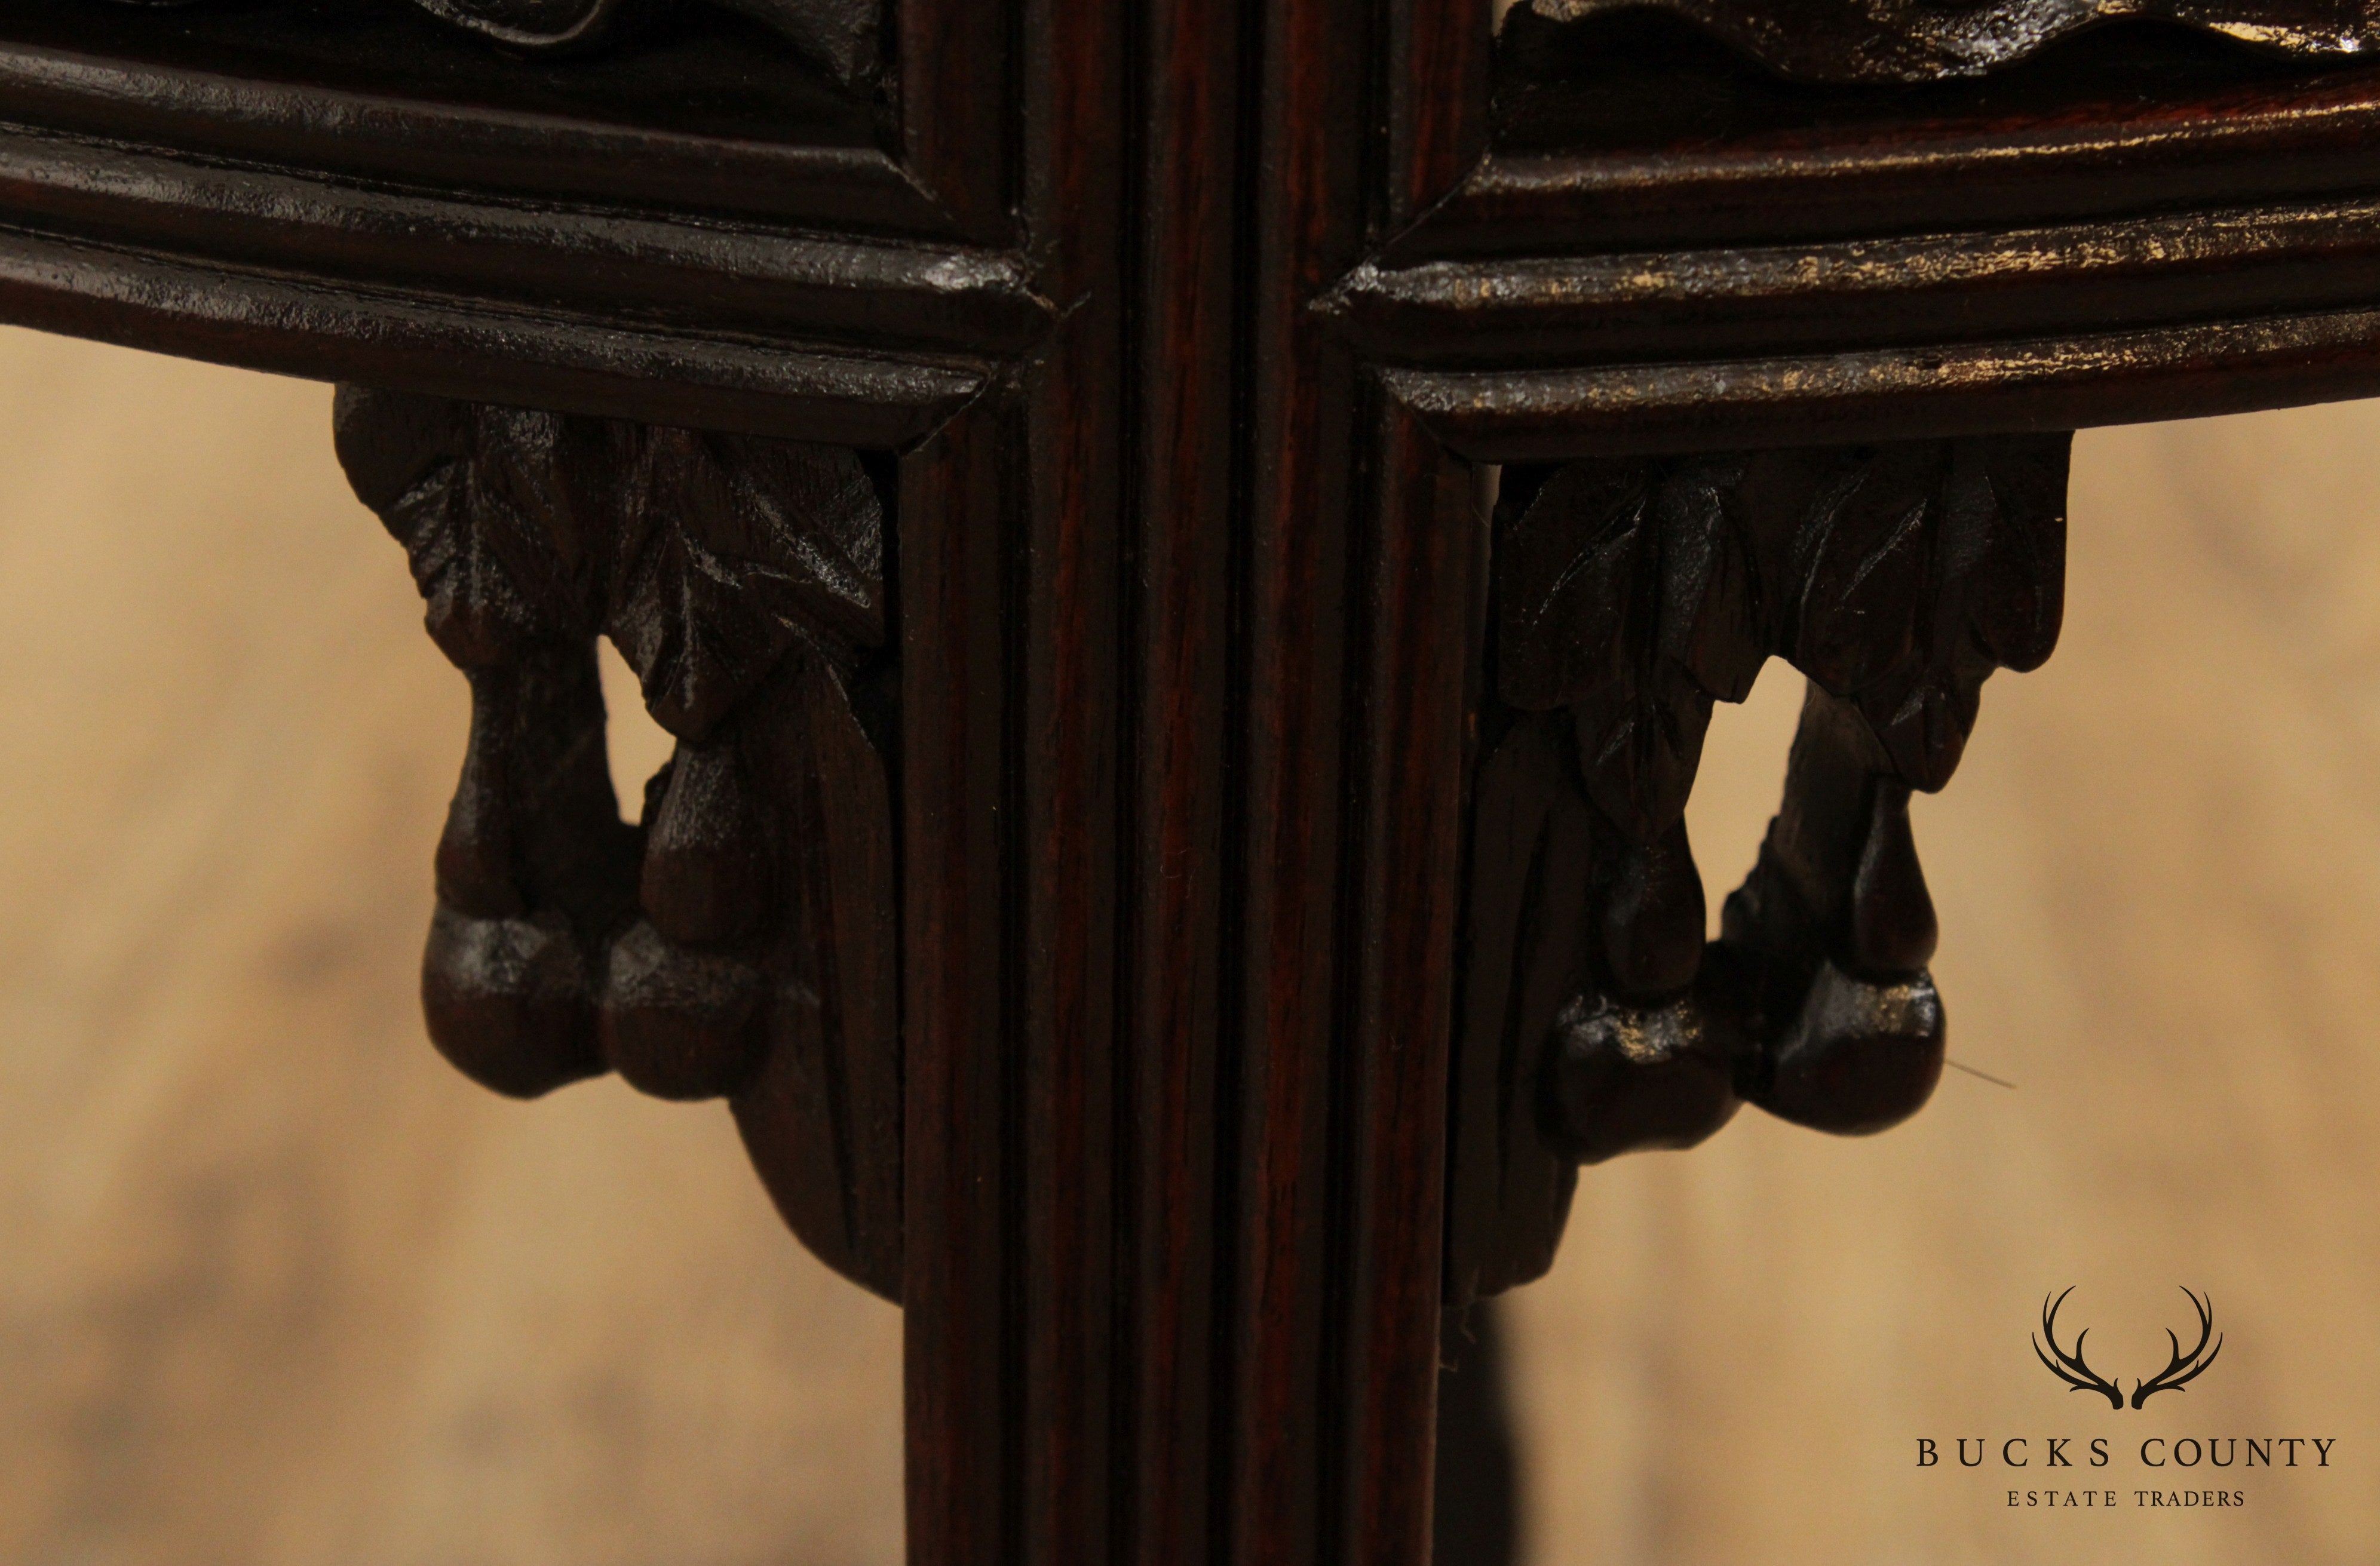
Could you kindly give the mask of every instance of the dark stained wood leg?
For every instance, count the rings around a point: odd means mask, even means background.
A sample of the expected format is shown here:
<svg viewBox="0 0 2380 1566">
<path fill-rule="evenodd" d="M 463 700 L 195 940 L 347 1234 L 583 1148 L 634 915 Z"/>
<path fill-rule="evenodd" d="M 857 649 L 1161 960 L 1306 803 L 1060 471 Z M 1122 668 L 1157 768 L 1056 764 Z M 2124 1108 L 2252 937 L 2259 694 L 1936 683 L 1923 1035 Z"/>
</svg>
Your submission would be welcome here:
<svg viewBox="0 0 2380 1566">
<path fill-rule="evenodd" d="M 1444 1318 L 1437 1421 L 1432 1560 L 1435 1566 L 1516 1566 L 1520 1559 L 1520 1511 L 1523 1468 L 1510 1403 L 1510 1366 L 1500 1310 L 1493 1301 L 1483 1301 L 1466 1310 L 1448 1310 Z"/>
<path fill-rule="evenodd" d="M 1358 455 L 1334 481 L 1301 450 L 1278 453 L 1340 506 L 1334 525 L 1254 530 L 1244 644 L 1191 653 L 1138 602 L 1076 604 L 1071 552 L 1116 562 L 1067 517 L 1091 504 L 1055 443 L 1071 417 L 1044 385 L 972 411 L 899 460 L 896 497 L 849 451 L 350 390 L 340 398 L 340 450 L 358 490 L 409 550 L 438 642 L 472 679 L 474 726 L 444 839 L 423 994 L 439 1047 L 490 1086 L 527 1097 L 605 1068 L 665 1099 L 726 1098 L 786 1220 L 828 1263 L 908 1305 L 912 1529 L 925 1560 L 1205 1560 L 1217 1529 L 1232 1560 L 1500 1565 L 1516 1558 L 1517 1476 L 1499 1321 L 1477 1299 L 1542 1270 L 1558 1238 L 1577 1162 L 1705 1136 L 1743 1099 L 1828 1131 L 1869 1132 L 1914 1111 L 1939 1075 L 1944 1029 L 1928 975 L 1936 927 L 1906 818 L 1910 792 L 1949 781 L 1992 669 L 2037 665 L 2055 641 L 2061 588 L 2063 441 L 2025 438 L 1517 470 L 1491 528 L 1483 479 L 1370 382 L 1301 413 Z M 1780 652 L 1812 681 L 1780 813 L 1712 944 L 1681 816 L 1710 708 Z M 618 643 L 678 750 L 624 824 L 603 767 L 593 637 Z M 1160 531 L 1186 586 L 1172 606 L 1219 629 L 1232 554 Z M 888 508 L 905 516 L 897 629 L 881 582 Z M 1221 732 L 1204 752 L 1149 712 L 1192 711 Z M 1111 664 L 1118 616 L 1160 639 Z M 1242 680 L 1239 732 L 1220 698 Z"/>
<path fill-rule="evenodd" d="M 1330 11 L 1163 0 L 1111 39 L 1097 8 L 1071 26 L 1031 129 L 1060 172 L 1030 199 L 1063 200 L 1050 227 L 1112 199 L 1099 155 L 1121 110 L 1092 89 L 1128 78 L 1149 127 L 1130 151 L 1146 227 L 1121 253 L 1131 309 L 1111 311 L 1098 287 L 1117 252 L 1093 244 L 1058 257 L 1070 312 L 1045 360 L 904 456 L 901 634 L 905 754 L 911 1553 L 927 1563 L 1419 1566 L 1427 1554 L 1441 1265 L 1445 1061 L 1457 913 L 1465 729 L 1488 529 L 1478 476 L 1362 374 L 1310 305 L 1314 267 L 1278 249 L 1317 219 L 1305 196 L 1221 176 L 1281 125 L 1253 62 L 1291 67 L 1275 29 L 1327 39 Z M 1332 266 L 1350 263 L 1363 235 L 1352 206 L 1330 218 Z M 1360 72 L 1329 79 L 1336 108 L 1361 102 Z"/>
<path fill-rule="evenodd" d="M 339 445 L 358 490 L 408 548 L 439 643 L 472 683 L 470 745 L 443 840 L 423 995 L 438 1046 L 482 1083 L 524 1097 L 605 1069 L 662 1098 L 723 1097 L 787 1221 L 832 1265 L 906 1304 L 910 1550 L 920 1566 L 1419 1566 L 1432 1548 L 1432 1433 L 1445 1417 L 1448 1548 L 1509 1551 L 1510 1447 L 1494 1435 L 1492 1327 L 1441 1377 L 1441 1316 L 1548 1266 L 1582 1163 L 1712 1135 L 1746 1101 L 1799 1124 L 1864 1133 L 1912 1113 L 1935 1084 L 1947 1038 L 1907 799 L 1949 780 L 1988 674 L 2046 658 L 2058 624 L 2065 441 L 2035 431 L 2367 392 L 2379 383 L 2364 217 L 2351 200 L 2380 91 L 2342 70 L 2310 99 L 2272 60 L 2372 47 L 2333 0 L 2162 3 L 2178 21 L 2257 30 L 2274 56 L 2212 75 L 2107 29 L 2112 89 L 2064 67 L 1967 91 L 1944 79 L 2029 56 L 2054 34 L 1998 5 L 1833 4 L 1837 22 L 1778 30 L 1786 0 L 1658 0 L 1716 26 L 1687 59 L 1635 18 L 1471 0 L 413 0 L 354 42 L 320 5 L 17 6 L 0 54 L 12 90 L 0 308 L 11 320 L 397 388 L 343 395 Z M 1778 822 L 1712 943 L 1683 810 L 1712 701 L 1740 698 L 1770 656 L 1812 682 Z M 618 643 L 679 749 L 628 824 L 611 795 L 592 647 Z M 1645 65 L 1717 115 L 1709 156 L 1650 154 L 1622 84 Z M 1733 42 L 1796 82 L 1706 56 Z"/>
</svg>

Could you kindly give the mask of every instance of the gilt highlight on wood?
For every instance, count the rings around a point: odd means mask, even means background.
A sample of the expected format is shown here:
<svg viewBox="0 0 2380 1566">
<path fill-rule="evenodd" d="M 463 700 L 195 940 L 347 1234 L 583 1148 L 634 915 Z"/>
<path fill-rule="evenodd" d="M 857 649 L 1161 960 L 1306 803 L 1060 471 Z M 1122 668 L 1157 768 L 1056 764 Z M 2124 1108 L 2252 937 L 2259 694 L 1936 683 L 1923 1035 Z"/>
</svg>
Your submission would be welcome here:
<svg viewBox="0 0 2380 1566">
<path fill-rule="evenodd" d="M 1927 972 L 1937 937 L 1907 802 L 1952 780 L 1990 673 L 2039 666 L 2059 626 L 2069 431 L 2380 392 L 2379 8 L 2310 1 L 1527 0 L 1187 0 L 1050 6 L 1012 0 L 391 0 L 348 6 L 0 3 L 0 318 L 340 383 L 339 455 L 410 560 L 435 640 L 473 690 L 422 987 L 433 1042 L 492 1088 L 529 1097 L 606 1069 L 662 1098 L 727 1099 L 762 1179 L 804 1243 L 905 1310 L 909 1553 L 920 1566 L 1406 1566 L 1511 1560 L 1514 1455 L 1469 1305 L 1545 1269 L 1585 1162 L 1699 1141 L 1744 1102 L 1820 1131 L 1875 1132 L 1918 1110 L 1942 1066 L 1948 1012 Z M 1778 819 L 1712 939 L 1682 816 L 1707 719 L 1774 656 L 1809 682 Z M 676 755 L 625 813 L 605 771 L 595 638 L 619 646 Z"/>
</svg>

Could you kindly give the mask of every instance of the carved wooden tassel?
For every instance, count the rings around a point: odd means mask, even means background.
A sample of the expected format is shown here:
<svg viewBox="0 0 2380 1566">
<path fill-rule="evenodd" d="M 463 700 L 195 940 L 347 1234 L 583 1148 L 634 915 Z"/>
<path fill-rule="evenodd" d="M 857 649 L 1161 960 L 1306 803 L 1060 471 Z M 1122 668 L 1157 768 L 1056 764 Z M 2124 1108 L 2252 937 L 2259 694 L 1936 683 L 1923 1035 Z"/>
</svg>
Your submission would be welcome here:
<svg viewBox="0 0 2380 1566">
<path fill-rule="evenodd" d="M 471 679 L 472 738 L 437 861 L 440 901 L 425 961 L 423 995 L 432 1038 L 447 1057 L 485 1085 L 526 1097 L 610 1067 L 643 1092 L 676 1099 L 728 1098 L 756 1163 L 786 1220 L 828 1264 L 889 1295 L 900 1281 L 900 1077 L 891 799 L 881 748 L 891 743 L 891 700 L 878 694 L 874 731 L 862 725 L 852 693 L 883 690 L 882 502 L 856 455 L 844 450 L 343 389 L 339 401 L 339 450 L 357 489 L 408 550 L 437 642 Z M 638 674 L 649 710 L 679 738 L 674 759 L 649 786 L 639 826 L 621 822 L 608 774 L 593 638 L 608 634 Z"/>
<path fill-rule="evenodd" d="M 634 834 L 621 824 L 605 760 L 602 705 L 591 645 L 547 644 L 498 665 L 472 670 L 473 719 L 464 768 L 436 856 L 437 908 L 424 961 L 422 991 L 430 1035 L 443 1054 L 472 1078 L 508 1096 L 532 1097 L 603 1070 L 596 1038 L 592 957 L 628 913 L 625 874 L 634 856 Z"/>
<path fill-rule="evenodd" d="M 1706 919 L 1703 894 L 1682 819 L 1714 698 L 1741 699 L 1761 662 L 1750 640 L 1726 625 L 1729 586 L 1743 576 L 1694 483 L 1676 484 L 1655 464 L 1621 462 L 1508 472 L 1498 565 L 1499 687 L 1505 700 L 1523 710 L 1567 709 L 1572 723 L 1577 779 L 1593 808 L 1593 868 L 1585 891 L 1596 936 L 1592 971 L 1556 1020 L 1548 1102 L 1549 1134 L 1575 1159 L 1591 1162 L 1638 1147 L 1686 1147 L 1716 1132 L 1735 1111 L 1733 1042 L 1695 997 Z"/>
<path fill-rule="evenodd" d="M 1789 763 L 1785 799 L 1750 877 L 1724 905 L 1722 941 L 1714 960 L 1730 969 L 1761 1044 L 1742 1063 L 1742 1096 L 1786 1120 L 1837 1133 L 1868 1133 L 1900 1123 L 1924 1104 L 1940 1076 L 1945 1045 L 1944 1014 L 1925 965 L 1934 951 L 1937 923 L 1908 823 L 1909 787 L 1894 776 L 1859 712 L 1812 685 Z"/>
<path fill-rule="evenodd" d="M 1682 818 L 1652 844 L 1637 843 L 1602 821 L 1594 889 L 1602 960 L 1598 984 L 1574 996 L 1556 1019 L 1549 1083 L 1550 1123 L 1560 1145 L 1580 1162 L 1593 1163 L 1631 1150 L 1691 1147 L 1719 1130 L 1735 1113 L 1738 1044 L 1726 1014 L 1712 1011 L 1694 991 L 1704 953 L 1705 900 Z"/>
<path fill-rule="evenodd" d="M 470 680 L 474 713 L 466 760 L 436 856 L 439 901 L 424 961 L 422 995 L 431 1035 L 442 1053 L 474 1079 L 508 1095 L 530 1097 L 601 1070 L 593 1022 L 598 954 L 629 912 L 636 835 L 621 822 L 605 760 L 604 713 L 589 625 L 571 586 L 570 500 L 565 490 L 536 480 L 566 436 L 561 419 L 507 410 L 492 421 L 466 416 L 449 402 L 345 388 L 336 402 L 337 451 L 360 498 L 378 511 L 410 554 L 432 637 Z"/>
<path fill-rule="evenodd" d="M 1939 1081 L 1946 1042 L 1944 1010 L 1926 970 L 1937 929 L 1907 817 L 1910 788 L 1939 790 L 1954 773 L 1976 719 L 1982 686 L 1996 668 L 2034 669 L 2050 656 L 2061 624 L 2068 438 L 2032 436 L 1925 443 L 1844 454 L 1821 473 L 1809 540 L 1796 548 L 1801 602 L 1778 644 L 1812 680 L 1789 766 L 1785 800 L 1750 880 L 1727 904 L 1723 947 L 1752 977 L 1760 1045 L 1742 1074 L 1744 1095 L 1783 1119 L 1845 1135 L 1879 1131 L 1913 1114 Z"/>
<path fill-rule="evenodd" d="M 685 1099 L 724 1097 L 740 1086 L 756 1062 L 759 1040 L 754 1025 L 762 978 L 734 949 L 766 918 L 770 906 L 760 816 L 740 774 L 733 739 L 720 738 L 703 746 L 680 745 L 670 767 L 656 781 L 656 807 L 647 817 L 640 897 L 645 916 L 613 946 L 603 1006 L 602 1033 L 606 1059 L 631 1084 L 658 1097 Z"/>
<path fill-rule="evenodd" d="M 1910 791 L 1940 789 L 1957 767 L 1991 672 L 2036 667 L 2054 647 L 2061 610 L 2067 436 L 2029 436 L 1508 467 L 1495 536 L 1490 697 L 1481 714 L 1455 1073 L 1448 1293 L 1456 1304 L 1528 1280 L 1550 1263 L 1579 1162 L 1696 1143 L 1724 1123 L 1742 1098 L 1795 1123 L 1839 1133 L 1875 1132 L 1912 1113 L 1933 1090 L 1944 1063 L 1945 1014 L 1927 972 L 1937 925 L 1907 819 Z M 1704 901 L 1682 820 L 1713 701 L 1742 699 L 1770 656 L 1790 659 L 1811 681 L 1781 807 L 1752 875 L 1726 904 L 1720 941 L 1703 946 Z"/>
</svg>

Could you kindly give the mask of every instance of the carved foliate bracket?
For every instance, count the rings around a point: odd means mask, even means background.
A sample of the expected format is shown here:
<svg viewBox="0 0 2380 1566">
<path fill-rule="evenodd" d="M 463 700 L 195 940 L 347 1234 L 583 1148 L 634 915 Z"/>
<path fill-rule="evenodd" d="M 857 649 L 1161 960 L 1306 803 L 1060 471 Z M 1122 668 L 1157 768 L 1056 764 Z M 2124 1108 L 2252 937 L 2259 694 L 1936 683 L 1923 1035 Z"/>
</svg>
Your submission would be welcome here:
<svg viewBox="0 0 2380 1566">
<path fill-rule="evenodd" d="M 1505 472 L 1495 544 L 1492 675 L 1475 787 L 1464 1009 L 1458 1028 L 1451 1293 L 1461 1301 L 1534 1277 L 1550 1263 L 1579 1162 L 1702 1141 L 1748 1099 L 1790 1121 L 1843 1134 L 1882 1130 L 1920 1108 L 1943 1069 L 1944 1014 L 1928 972 L 1937 926 L 1908 822 L 1910 791 L 1942 788 L 1959 763 L 1990 673 L 2036 668 L 2053 649 L 2061 614 L 2068 436 L 2054 434 L 1656 459 L 1603 459 Z M 1809 682 L 1782 802 L 1752 874 L 1725 904 L 1719 940 L 1706 944 L 1706 906 L 1682 819 L 1714 700 L 1742 700 L 1769 656 L 1787 658 Z"/>
<path fill-rule="evenodd" d="M 436 642 L 471 682 L 469 747 L 436 858 L 438 901 L 424 965 L 423 997 L 431 1039 L 455 1065 L 496 1091 L 528 1098 L 607 1069 L 664 1099 L 728 1098 L 757 1166 L 790 1225 L 828 1263 L 889 1297 L 897 1292 L 900 1257 L 900 1102 L 883 505 L 870 475 L 849 450 L 343 388 L 337 400 L 337 450 L 357 492 L 407 548 Z M 624 823 L 609 777 L 594 642 L 609 635 L 638 676 L 649 710 L 678 740 L 673 760 L 647 785 L 638 824 Z"/>
</svg>

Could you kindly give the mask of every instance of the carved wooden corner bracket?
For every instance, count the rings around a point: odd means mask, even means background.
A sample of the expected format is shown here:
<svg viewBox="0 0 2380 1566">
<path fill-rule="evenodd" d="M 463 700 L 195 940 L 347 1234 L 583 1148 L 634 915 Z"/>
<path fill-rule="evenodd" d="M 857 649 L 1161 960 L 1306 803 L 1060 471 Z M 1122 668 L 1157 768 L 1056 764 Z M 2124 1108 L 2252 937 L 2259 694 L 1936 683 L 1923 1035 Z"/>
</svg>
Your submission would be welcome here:
<svg viewBox="0 0 2380 1566">
<path fill-rule="evenodd" d="M 407 550 L 434 640 L 469 679 L 474 708 L 466 760 L 436 858 L 437 897 L 421 988 L 431 1037 L 454 1065 L 496 1091 L 527 1098 L 607 1070 L 663 1099 L 728 1098 L 755 1163 L 789 1224 L 825 1262 L 890 1298 L 900 1280 L 900 1090 L 884 557 L 885 507 L 868 473 L 850 450 L 345 388 L 337 396 L 337 449 L 354 488 Z M 640 679 L 648 710 L 677 740 L 674 757 L 647 785 L 638 824 L 623 822 L 608 771 L 595 637 L 609 635 Z"/>
<path fill-rule="evenodd" d="M 1603 459 L 1506 470 L 1496 539 L 1491 678 L 1475 781 L 1465 993 L 1458 1037 L 1450 1289 L 1458 1302 L 1527 1280 L 1549 1265 L 1579 1162 L 1700 1142 L 1749 1100 L 1793 1123 L 1853 1135 L 1897 1124 L 1925 1103 L 1943 1069 L 1945 1016 L 1928 970 L 1937 924 L 1907 818 L 1911 790 L 1939 790 L 1959 764 L 1989 673 L 2036 668 L 2053 649 L 2061 614 L 2069 435 L 2030 435 L 1658 459 Z M 1780 807 L 1749 878 L 1724 905 L 1719 940 L 1705 944 L 1706 909 L 1682 818 L 1714 700 L 1742 700 L 1769 656 L 1787 658 L 1809 681 Z"/>
</svg>

